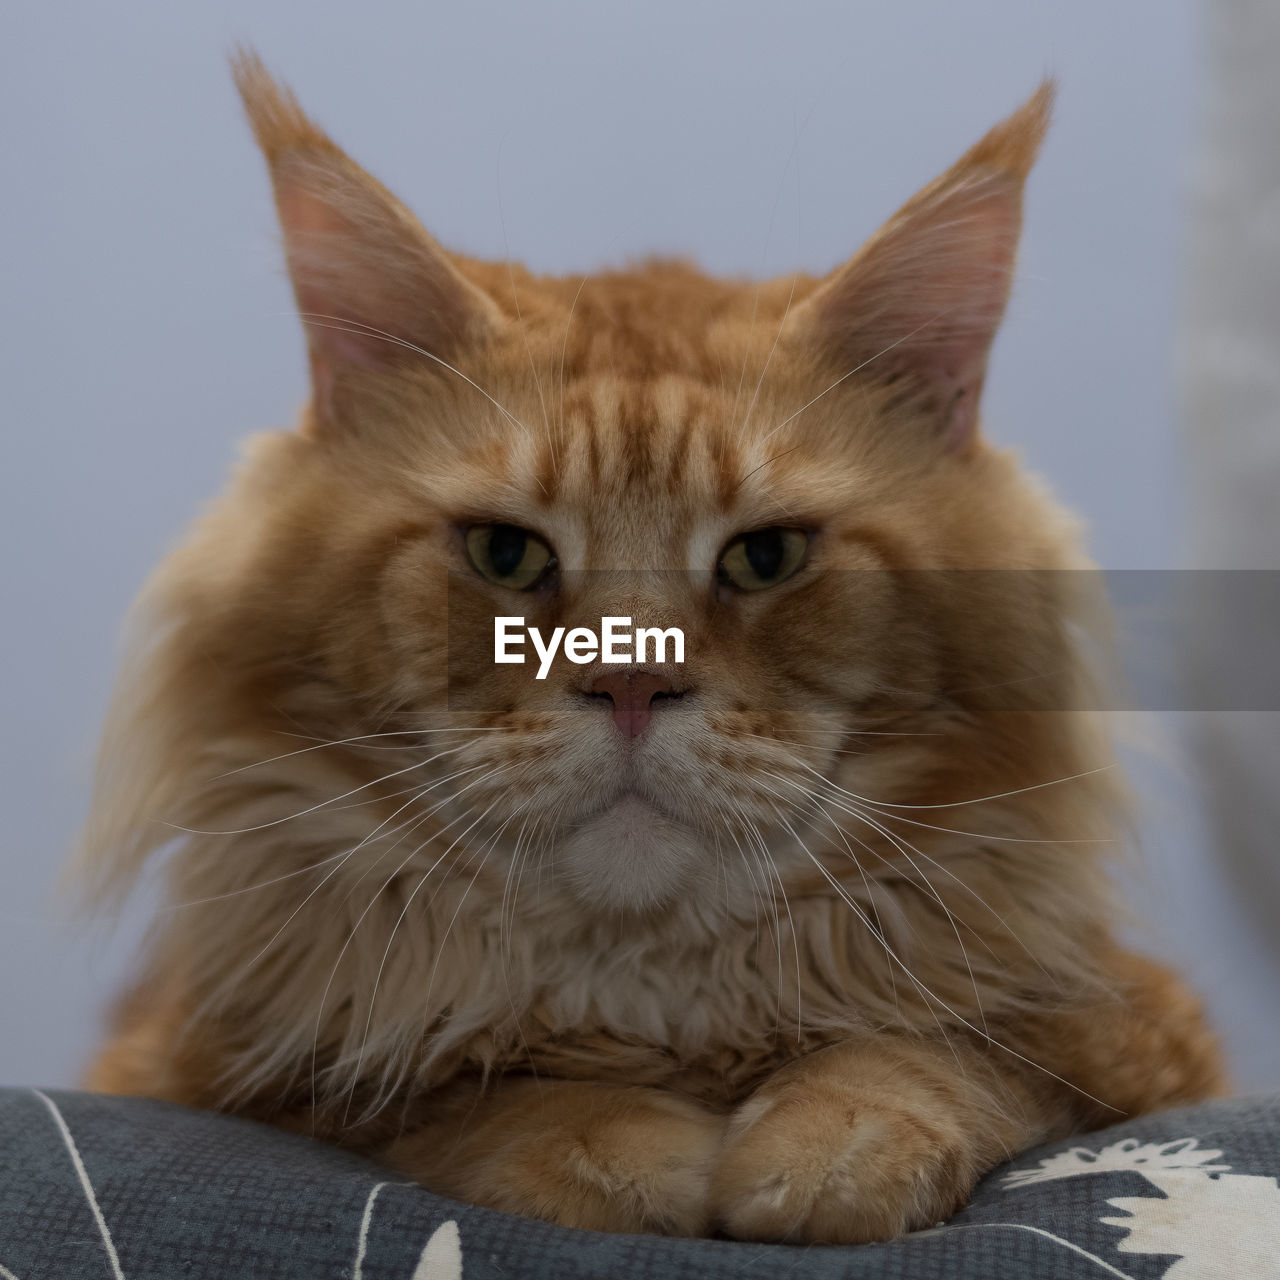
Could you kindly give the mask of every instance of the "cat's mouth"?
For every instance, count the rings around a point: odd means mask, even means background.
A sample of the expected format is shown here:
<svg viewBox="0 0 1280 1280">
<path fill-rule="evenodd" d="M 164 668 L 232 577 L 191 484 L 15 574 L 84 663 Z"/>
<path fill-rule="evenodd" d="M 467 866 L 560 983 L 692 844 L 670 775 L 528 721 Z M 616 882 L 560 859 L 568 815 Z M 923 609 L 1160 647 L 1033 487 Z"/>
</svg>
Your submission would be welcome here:
<svg viewBox="0 0 1280 1280">
<path fill-rule="evenodd" d="M 622 829 L 630 829 L 633 825 L 656 821 L 679 821 L 644 790 L 633 785 L 623 784 L 569 825 L 570 831 L 576 833 L 605 821 Z"/>
<path fill-rule="evenodd" d="M 701 854 L 700 843 L 691 828 L 674 818 L 648 796 L 632 788 L 624 788 L 572 828 L 560 845 L 559 856 L 565 875 L 578 896 L 591 904 L 612 909 L 634 910 L 657 906 L 673 897 L 687 881 Z"/>
</svg>

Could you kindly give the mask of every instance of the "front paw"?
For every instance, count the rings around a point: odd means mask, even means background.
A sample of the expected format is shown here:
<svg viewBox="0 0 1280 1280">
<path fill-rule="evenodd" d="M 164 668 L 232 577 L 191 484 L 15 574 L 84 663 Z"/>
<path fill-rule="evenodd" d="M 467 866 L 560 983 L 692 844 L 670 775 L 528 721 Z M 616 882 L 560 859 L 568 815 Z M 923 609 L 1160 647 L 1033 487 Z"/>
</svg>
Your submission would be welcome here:
<svg viewBox="0 0 1280 1280">
<path fill-rule="evenodd" d="M 896 1090 L 863 1086 L 854 1079 L 796 1077 L 767 1083 L 729 1120 L 725 1148 L 713 1180 L 712 1197 L 717 1224 L 737 1239 L 805 1243 L 852 1244 L 888 1240 L 912 1230 L 935 1225 L 961 1208 L 987 1161 L 938 1099 L 904 1085 Z"/>
<path fill-rule="evenodd" d="M 598 1231 L 695 1236 L 710 1230 L 710 1180 L 723 1140 L 725 1118 L 682 1096 L 649 1087 L 618 1088 L 583 1083 L 523 1081 L 503 1084 L 485 1108 L 465 1111 L 459 1130 L 425 1129 L 394 1144 L 383 1159 L 437 1191 L 503 1211 L 539 1218 L 565 1226 Z"/>
<path fill-rule="evenodd" d="M 613 1232 L 694 1236 L 707 1233 L 710 1217 L 710 1179 L 722 1143 L 724 1119 L 683 1098 L 655 1090 L 637 1089 L 619 1098 L 601 1100 L 599 1107 L 583 1106 L 521 1150 L 495 1180 L 504 1185 L 504 1207 L 573 1227 Z"/>
</svg>

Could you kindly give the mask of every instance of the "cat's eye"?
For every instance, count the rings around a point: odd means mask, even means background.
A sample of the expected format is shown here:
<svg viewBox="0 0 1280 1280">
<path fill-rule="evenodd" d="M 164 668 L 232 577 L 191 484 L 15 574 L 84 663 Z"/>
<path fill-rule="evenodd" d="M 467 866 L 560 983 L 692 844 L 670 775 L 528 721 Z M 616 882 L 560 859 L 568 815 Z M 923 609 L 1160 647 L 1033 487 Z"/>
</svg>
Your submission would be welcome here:
<svg viewBox="0 0 1280 1280">
<path fill-rule="evenodd" d="M 515 590 L 527 590 L 537 585 L 554 565 L 554 557 L 550 547 L 536 535 L 516 525 L 499 523 L 474 525 L 466 530 L 465 541 L 469 559 L 479 573 L 493 583 Z"/>
<path fill-rule="evenodd" d="M 809 534 L 799 529 L 772 526 L 741 534 L 730 543 L 720 558 L 718 569 L 721 579 L 742 591 L 758 591 L 777 585 L 795 573 L 804 561 L 809 542 Z"/>
</svg>

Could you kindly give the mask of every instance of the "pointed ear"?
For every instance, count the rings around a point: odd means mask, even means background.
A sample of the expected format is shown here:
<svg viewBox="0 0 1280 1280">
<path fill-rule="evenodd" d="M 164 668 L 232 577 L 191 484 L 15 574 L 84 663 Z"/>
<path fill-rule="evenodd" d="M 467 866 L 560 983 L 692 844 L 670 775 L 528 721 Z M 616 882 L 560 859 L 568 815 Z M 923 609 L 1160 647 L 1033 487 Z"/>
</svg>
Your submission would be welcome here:
<svg viewBox="0 0 1280 1280">
<path fill-rule="evenodd" d="M 303 113 L 291 91 L 276 84 L 254 52 L 241 50 L 232 59 L 234 77 L 258 143 L 267 159 L 295 296 L 308 340 L 316 412 L 322 421 L 340 415 L 339 394 L 347 371 L 395 366 L 407 359 L 423 360 L 415 347 L 439 360 L 449 360 L 462 345 L 479 341 L 499 322 L 499 312 L 489 297 L 463 277 L 445 252 L 404 205 L 341 150 Z"/>
<path fill-rule="evenodd" d="M 949 448 L 963 449 L 976 438 L 979 400 L 989 351 L 1008 299 L 1021 223 L 1023 187 L 1048 125 L 1054 90 L 1047 80 L 1018 111 L 995 127 L 946 172 L 914 196 L 867 243 L 852 260 L 821 283 L 794 318 L 793 332 L 804 342 L 820 348 L 848 370 L 866 366 L 867 376 L 893 382 L 915 406 L 932 416 Z"/>
</svg>

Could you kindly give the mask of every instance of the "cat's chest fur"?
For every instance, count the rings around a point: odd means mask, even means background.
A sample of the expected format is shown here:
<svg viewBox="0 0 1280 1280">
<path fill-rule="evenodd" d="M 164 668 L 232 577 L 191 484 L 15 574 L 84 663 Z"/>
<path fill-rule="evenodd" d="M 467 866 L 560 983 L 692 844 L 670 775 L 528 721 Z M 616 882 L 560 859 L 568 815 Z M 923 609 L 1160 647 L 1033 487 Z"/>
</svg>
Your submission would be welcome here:
<svg viewBox="0 0 1280 1280">
<path fill-rule="evenodd" d="M 502 934 L 483 929 L 469 934 L 473 944 L 487 933 L 488 964 L 479 958 L 471 969 L 477 980 L 469 1000 L 452 1008 L 453 1025 L 506 1025 L 506 1035 L 477 1051 L 511 1069 L 527 1068 L 559 1077 L 618 1078 L 637 1083 L 679 1080 L 695 1092 L 731 1096 L 779 1062 L 864 1024 L 855 988 L 835 991 L 814 956 L 813 933 L 830 927 L 830 903 L 799 901 L 787 912 L 708 919 L 693 904 L 660 920 L 601 920 L 567 929 L 562 912 L 537 910 Z"/>
</svg>

